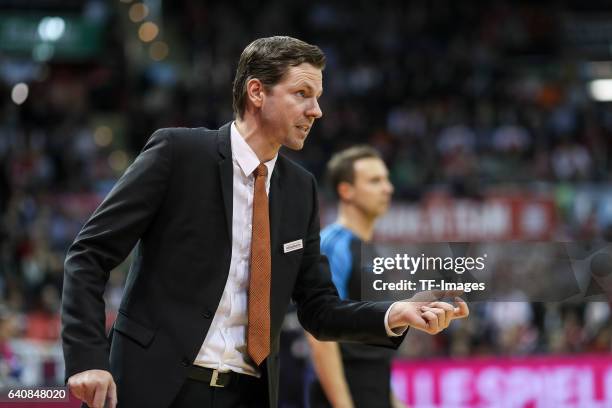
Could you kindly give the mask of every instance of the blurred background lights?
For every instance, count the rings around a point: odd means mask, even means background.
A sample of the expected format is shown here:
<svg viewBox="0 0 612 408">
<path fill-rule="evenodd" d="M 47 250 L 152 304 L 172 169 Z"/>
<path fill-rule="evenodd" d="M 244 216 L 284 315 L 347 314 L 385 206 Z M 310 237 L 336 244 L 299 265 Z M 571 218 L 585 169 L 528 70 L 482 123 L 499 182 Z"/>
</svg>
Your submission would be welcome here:
<svg viewBox="0 0 612 408">
<path fill-rule="evenodd" d="M 159 32 L 159 28 L 155 23 L 149 22 L 144 22 L 140 27 L 138 33 L 140 40 L 144 42 L 150 42 L 154 40 L 157 36 Z"/>
<path fill-rule="evenodd" d="M 12 89 L 11 94 L 11 98 L 14 103 L 18 105 L 20 105 L 24 103 L 27 98 L 29 93 L 29 89 L 26 83 L 17 83 Z"/>
<path fill-rule="evenodd" d="M 589 93 L 594 100 L 602 102 L 608 101 L 612 101 L 612 79 L 598 79 L 590 82 L 588 87 Z"/>
<path fill-rule="evenodd" d="M 108 163 L 111 168 L 115 171 L 120 172 L 126 169 L 128 162 L 128 157 L 125 151 L 121 150 L 116 150 L 111 153 L 108 158 Z"/>
<path fill-rule="evenodd" d="M 161 41 L 155 41 L 151 46 L 149 50 L 149 54 L 151 59 L 155 61 L 161 61 L 167 57 L 169 52 L 168 46 L 165 42 Z"/>
<path fill-rule="evenodd" d="M 53 57 L 55 50 L 54 44 L 46 43 L 42 43 L 35 45 L 32 51 L 32 58 L 36 61 L 40 62 L 44 62 L 49 60 Z"/>
<path fill-rule="evenodd" d="M 149 14 L 149 10 L 147 6 L 145 4 L 141 3 L 135 3 L 130 7 L 129 12 L 129 16 L 130 20 L 136 23 L 140 22 L 145 19 L 148 15 Z"/>
<path fill-rule="evenodd" d="M 104 147 L 108 146 L 112 143 L 113 137 L 113 133 L 111 129 L 107 126 L 100 126 L 95 129 L 94 134 L 94 141 L 97 146 Z"/>
<path fill-rule="evenodd" d="M 60 17 L 44 17 L 40 22 L 38 26 L 38 34 L 40 38 L 44 41 L 56 41 L 61 38 L 65 31 L 65 21 Z"/>
</svg>

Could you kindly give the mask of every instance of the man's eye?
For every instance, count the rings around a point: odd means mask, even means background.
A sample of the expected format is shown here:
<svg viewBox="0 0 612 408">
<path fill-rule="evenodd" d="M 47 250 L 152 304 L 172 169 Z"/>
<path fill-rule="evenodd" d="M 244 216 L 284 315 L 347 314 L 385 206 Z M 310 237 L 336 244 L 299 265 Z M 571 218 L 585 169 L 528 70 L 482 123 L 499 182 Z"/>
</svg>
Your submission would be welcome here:
<svg viewBox="0 0 612 408">
<path fill-rule="evenodd" d="M 307 94 L 303 91 L 298 91 L 297 94 L 302 97 L 305 97 L 306 95 Z"/>
</svg>

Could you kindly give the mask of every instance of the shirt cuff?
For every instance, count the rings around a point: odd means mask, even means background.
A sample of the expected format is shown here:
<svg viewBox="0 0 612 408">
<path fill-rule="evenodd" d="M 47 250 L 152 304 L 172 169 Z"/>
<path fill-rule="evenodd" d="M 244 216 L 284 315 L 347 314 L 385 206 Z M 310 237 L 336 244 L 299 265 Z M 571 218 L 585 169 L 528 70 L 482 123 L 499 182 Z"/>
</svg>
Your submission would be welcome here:
<svg viewBox="0 0 612 408">
<path fill-rule="evenodd" d="M 394 302 L 388 309 L 386 312 L 384 319 L 384 323 L 387 335 L 390 337 L 398 337 L 403 335 L 404 333 L 408 328 L 408 326 L 402 327 L 398 327 L 394 329 L 391 329 L 388 322 L 389 318 L 389 314 L 394 305 L 399 302 Z"/>
</svg>

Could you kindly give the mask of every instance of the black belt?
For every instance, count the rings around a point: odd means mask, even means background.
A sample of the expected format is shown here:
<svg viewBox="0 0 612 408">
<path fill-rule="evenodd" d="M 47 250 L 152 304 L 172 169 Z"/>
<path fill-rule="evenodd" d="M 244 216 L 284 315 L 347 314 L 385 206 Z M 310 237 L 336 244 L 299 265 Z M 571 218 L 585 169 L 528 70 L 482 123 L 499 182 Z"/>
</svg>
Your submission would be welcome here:
<svg viewBox="0 0 612 408">
<path fill-rule="evenodd" d="M 225 387 L 232 383 L 239 381 L 241 379 L 251 378 L 255 379 L 257 378 L 244 374 L 240 374 L 233 372 L 219 372 L 218 370 L 194 365 L 192 365 L 188 372 L 188 378 L 207 383 L 212 387 Z"/>
</svg>

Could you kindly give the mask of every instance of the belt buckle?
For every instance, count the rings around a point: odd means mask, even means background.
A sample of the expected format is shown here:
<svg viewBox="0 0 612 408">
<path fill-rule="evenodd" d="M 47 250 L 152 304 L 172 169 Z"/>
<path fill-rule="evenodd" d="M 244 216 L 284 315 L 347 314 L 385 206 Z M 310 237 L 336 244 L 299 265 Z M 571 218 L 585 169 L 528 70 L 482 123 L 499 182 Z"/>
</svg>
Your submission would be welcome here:
<svg viewBox="0 0 612 408">
<path fill-rule="evenodd" d="M 219 371 L 216 369 L 214 369 L 212 373 L 212 375 L 209 386 L 210 385 L 212 387 L 224 387 L 224 385 L 222 384 L 217 383 L 219 374 Z"/>
</svg>

